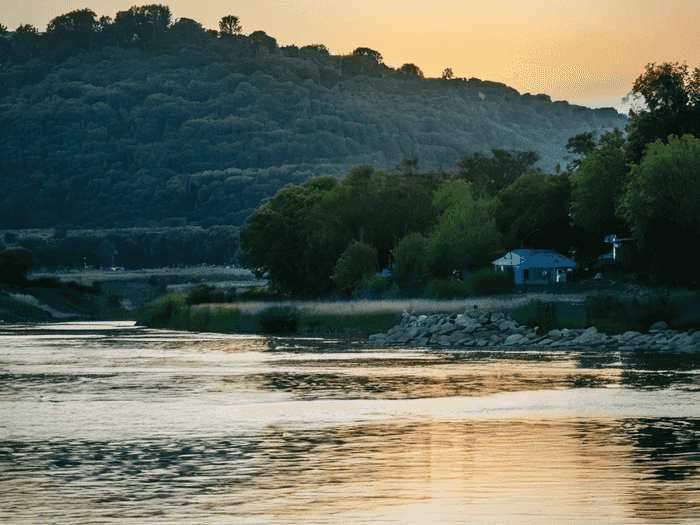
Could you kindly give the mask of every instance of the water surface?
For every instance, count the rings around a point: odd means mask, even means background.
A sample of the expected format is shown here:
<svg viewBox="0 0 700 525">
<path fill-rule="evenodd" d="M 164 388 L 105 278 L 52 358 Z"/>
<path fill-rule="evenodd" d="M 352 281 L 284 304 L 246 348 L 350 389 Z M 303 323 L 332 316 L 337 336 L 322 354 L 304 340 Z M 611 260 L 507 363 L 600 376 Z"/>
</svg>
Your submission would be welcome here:
<svg viewBox="0 0 700 525">
<path fill-rule="evenodd" d="M 655 358 L 560 350 L 447 351 L 422 348 L 376 348 L 365 342 L 198 334 L 151 330 L 120 322 L 0 326 L 0 522 L 21 523 L 395 523 L 697 523 L 700 519 L 700 364 L 692 356 Z"/>
</svg>

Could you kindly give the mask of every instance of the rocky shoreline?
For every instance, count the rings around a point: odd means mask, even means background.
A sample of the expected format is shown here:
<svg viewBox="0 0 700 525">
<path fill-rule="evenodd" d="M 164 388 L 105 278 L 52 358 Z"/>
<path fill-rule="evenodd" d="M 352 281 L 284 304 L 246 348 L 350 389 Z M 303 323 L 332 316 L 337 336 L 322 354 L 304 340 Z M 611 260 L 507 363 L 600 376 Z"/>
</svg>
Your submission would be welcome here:
<svg viewBox="0 0 700 525">
<path fill-rule="evenodd" d="M 596 328 L 551 330 L 545 335 L 537 335 L 535 330 L 520 325 L 509 315 L 491 311 L 484 313 L 474 310 L 468 310 L 461 314 L 414 315 L 404 312 L 401 323 L 391 328 L 388 332 L 370 335 L 369 341 L 378 344 L 421 346 L 432 346 L 448 348 L 491 347 L 523 347 L 548 348 L 585 347 L 598 350 L 636 351 L 640 350 L 667 353 L 700 353 L 700 331 L 691 334 L 669 329 L 664 321 L 654 323 L 647 334 L 631 331 L 623 334 L 611 336 L 598 332 Z"/>
</svg>

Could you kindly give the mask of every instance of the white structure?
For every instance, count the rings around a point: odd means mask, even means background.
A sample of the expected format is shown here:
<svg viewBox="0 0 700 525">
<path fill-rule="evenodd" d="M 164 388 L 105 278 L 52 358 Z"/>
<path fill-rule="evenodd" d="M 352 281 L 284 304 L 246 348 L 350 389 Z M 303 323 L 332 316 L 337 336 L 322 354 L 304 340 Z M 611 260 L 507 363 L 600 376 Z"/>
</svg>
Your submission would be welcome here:
<svg viewBox="0 0 700 525">
<path fill-rule="evenodd" d="M 512 251 L 491 263 L 496 271 L 513 271 L 515 284 L 547 284 L 567 281 L 567 272 L 577 267 L 577 263 L 552 250 L 542 249 L 520 249 Z"/>
</svg>

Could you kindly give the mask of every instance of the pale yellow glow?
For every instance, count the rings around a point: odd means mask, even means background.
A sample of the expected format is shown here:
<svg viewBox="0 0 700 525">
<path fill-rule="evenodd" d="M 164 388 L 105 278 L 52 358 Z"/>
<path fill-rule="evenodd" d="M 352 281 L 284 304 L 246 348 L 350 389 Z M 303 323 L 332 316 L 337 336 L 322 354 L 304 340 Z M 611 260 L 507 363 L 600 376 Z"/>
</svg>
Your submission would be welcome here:
<svg viewBox="0 0 700 525">
<path fill-rule="evenodd" d="M 430 3 L 414 0 L 384 0 L 380 2 L 363 0 L 257 0 L 248 2 L 172 0 L 167 2 L 175 18 L 184 17 L 195 19 L 208 28 L 217 28 L 220 18 L 229 14 L 239 15 L 246 35 L 258 29 L 277 39 L 279 45 L 324 43 L 333 54 L 348 53 L 358 47 L 369 47 L 380 52 L 389 66 L 398 67 L 405 63 L 415 63 L 428 77 L 437 77 L 449 66 L 457 77 L 473 77 L 505 83 L 521 92 L 547 93 L 555 100 L 564 100 L 594 107 L 607 106 L 623 107 L 620 101 L 649 62 L 686 61 L 693 67 L 700 63 L 700 5 L 695 0 L 596 0 L 478 1 L 436 0 Z M 0 22 L 12 30 L 22 23 L 31 23 L 42 31 L 53 16 L 89 6 L 99 15 L 114 16 L 118 10 L 128 9 L 132 3 L 110 0 L 36 0 L 32 1 L 2 0 L 0 4 Z"/>
</svg>

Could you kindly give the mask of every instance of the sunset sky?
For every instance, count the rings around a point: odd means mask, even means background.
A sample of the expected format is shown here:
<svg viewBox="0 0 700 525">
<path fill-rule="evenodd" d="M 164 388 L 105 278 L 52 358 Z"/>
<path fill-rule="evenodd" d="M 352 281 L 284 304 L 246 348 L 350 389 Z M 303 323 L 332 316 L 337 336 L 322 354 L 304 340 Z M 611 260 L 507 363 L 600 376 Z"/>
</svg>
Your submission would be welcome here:
<svg viewBox="0 0 700 525">
<path fill-rule="evenodd" d="M 127 2 L 116 0 L 0 0 L 0 22 L 12 31 L 21 23 L 33 25 L 42 32 L 52 17 L 89 6 L 99 16 L 111 16 L 134 5 L 161 3 L 169 6 L 174 18 L 191 18 L 211 29 L 218 29 L 218 21 L 229 13 L 240 17 L 245 35 L 260 29 L 275 38 L 280 46 L 322 43 L 334 54 L 346 54 L 358 47 L 368 47 L 381 52 L 387 65 L 398 68 L 405 63 L 415 63 L 429 77 L 439 76 L 446 67 L 452 68 L 455 76 L 503 82 L 521 92 L 546 93 L 554 99 L 593 107 L 612 106 L 625 113 L 627 106 L 620 103 L 648 62 L 687 62 L 692 68 L 700 64 L 700 3 L 696 0 L 538 0 L 527 2 L 511 0 L 476 1 L 472 0 L 434 0 L 430 3 L 414 0 L 263 0 L 236 2 L 217 0 L 178 0 L 147 2 Z"/>
</svg>

